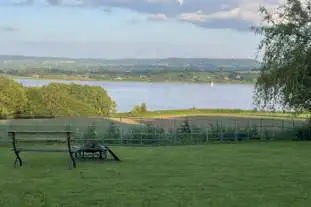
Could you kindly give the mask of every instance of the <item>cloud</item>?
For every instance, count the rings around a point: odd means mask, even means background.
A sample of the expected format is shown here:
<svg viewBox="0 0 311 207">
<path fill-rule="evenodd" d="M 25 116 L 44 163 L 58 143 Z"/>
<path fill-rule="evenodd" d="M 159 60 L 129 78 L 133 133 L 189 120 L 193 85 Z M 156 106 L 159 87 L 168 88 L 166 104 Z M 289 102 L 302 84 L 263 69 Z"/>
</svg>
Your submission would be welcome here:
<svg viewBox="0 0 311 207">
<path fill-rule="evenodd" d="M 156 14 L 152 14 L 148 16 L 148 20 L 155 21 L 166 21 L 170 19 L 164 14 L 160 13 Z"/>
<path fill-rule="evenodd" d="M 185 0 L 175 0 L 181 5 L 183 5 L 184 1 Z"/>
<path fill-rule="evenodd" d="M 0 32 L 15 32 L 19 30 L 18 28 L 10 26 L 0 26 Z"/>
<path fill-rule="evenodd" d="M 264 6 L 273 8 L 283 0 L 12 0 L 15 5 L 19 5 L 42 4 L 42 2 L 51 6 L 73 6 L 97 8 L 115 8 L 113 7 L 128 9 L 148 15 L 148 19 L 153 21 L 155 20 L 159 21 L 174 20 L 192 23 L 205 28 L 227 28 L 243 30 L 249 29 L 250 25 L 259 24 L 261 20 L 258 10 L 260 6 Z M 6 0 L 0 0 L 0 5 L 2 1 L 7 2 Z M 303 1 L 310 1 L 308 0 L 300 0 Z"/>
</svg>

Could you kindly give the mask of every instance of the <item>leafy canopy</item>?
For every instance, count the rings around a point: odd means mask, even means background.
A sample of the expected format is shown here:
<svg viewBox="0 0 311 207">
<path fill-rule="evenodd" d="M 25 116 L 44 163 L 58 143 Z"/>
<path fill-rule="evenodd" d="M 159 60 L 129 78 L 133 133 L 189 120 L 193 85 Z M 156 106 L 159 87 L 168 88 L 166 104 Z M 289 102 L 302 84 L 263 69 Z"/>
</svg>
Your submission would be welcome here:
<svg viewBox="0 0 311 207">
<path fill-rule="evenodd" d="M 107 93 L 105 89 L 95 86 L 90 86 L 74 84 L 70 84 L 52 83 L 46 86 L 38 87 L 25 87 L 12 79 L 4 77 L 0 77 L 0 119 L 7 118 L 14 116 L 20 118 L 22 117 L 45 116 L 108 116 L 116 110 L 116 104 Z"/>
<path fill-rule="evenodd" d="M 256 84 L 255 100 L 260 108 L 271 109 L 275 110 L 279 106 L 287 110 L 292 109 L 298 112 L 305 111 L 311 111 L 311 1 L 307 1 L 293 0 L 287 0 L 276 10 L 279 12 L 271 14 L 266 8 L 262 7 L 260 11 L 263 16 L 263 26 L 253 28 L 256 33 L 263 36 L 258 49 L 263 52 L 263 58 L 261 67 L 261 71 Z"/>
</svg>

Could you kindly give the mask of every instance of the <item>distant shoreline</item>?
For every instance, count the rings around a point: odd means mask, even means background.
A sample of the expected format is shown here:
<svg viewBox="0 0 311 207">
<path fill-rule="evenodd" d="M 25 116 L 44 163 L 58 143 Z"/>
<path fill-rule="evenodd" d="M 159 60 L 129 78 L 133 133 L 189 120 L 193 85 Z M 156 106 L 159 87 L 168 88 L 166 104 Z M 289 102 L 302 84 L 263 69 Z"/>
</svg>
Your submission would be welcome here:
<svg viewBox="0 0 311 207">
<path fill-rule="evenodd" d="M 195 82 L 187 81 L 158 81 L 138 80 L 117 80 L 105 79 L 97 80 L 99 79 L 84 78 L 80 78 L 72 76 L 72 77 L 61 78 L 51 77 L 43 77 L 35 78 L 37 77 L 13 76 L 7 76 L 14 79 L 18 79 L 37 80 L 49 80 L 53 81 L 53 80 L 57 81 L 61 80 L 62 81 L 84 81 L 103 82 L 120 82 L 120 83 L 125 82 L 129 82 L 152 83 L 176 83 L 195 84 L 203 84 L 201 85 L 211 84 L 211 82 L 207 82 L 199 81 Z M 256 83 L 254 82 L 253 82 L 233 81 L 211 81 L 215 84 L 238 84 L 253 85 Z"/>
</svg>

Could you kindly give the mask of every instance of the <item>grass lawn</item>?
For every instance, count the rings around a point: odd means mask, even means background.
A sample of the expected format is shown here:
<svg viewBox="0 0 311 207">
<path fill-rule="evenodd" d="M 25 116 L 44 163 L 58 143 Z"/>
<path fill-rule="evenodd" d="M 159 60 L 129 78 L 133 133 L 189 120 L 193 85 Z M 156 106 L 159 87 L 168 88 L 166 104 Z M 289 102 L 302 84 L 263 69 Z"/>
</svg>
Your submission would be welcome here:
<svg viewBox="0 0 311 207">
<path fill-rule="evenodd" d="M 147 148 L 113 147 L 114 151 L 124 160 L 120 163 L 78 163 L 78 168 L 73 170 L 67 170 L 67 155 L 60 153 L 25 153 L 23 157 L 27 163 L 21 168 L 13 168 L 14 153 L 8 151 L 8 147 L 0 147 L 0 176 L 0 207 L 10 206 L 14 207 L 33 206 L 105 206 L 110 207 L 119 206 L 125 207 L 154 206 L 159 207 L 184 206 L 251 207 L 294 207 L 298 206 L 306 207 L 311 205 L 311 169 L 310 154 L 311 142 L 271 142 L 269 143 L 217 144 L 202 146 Z"/>
</svg>

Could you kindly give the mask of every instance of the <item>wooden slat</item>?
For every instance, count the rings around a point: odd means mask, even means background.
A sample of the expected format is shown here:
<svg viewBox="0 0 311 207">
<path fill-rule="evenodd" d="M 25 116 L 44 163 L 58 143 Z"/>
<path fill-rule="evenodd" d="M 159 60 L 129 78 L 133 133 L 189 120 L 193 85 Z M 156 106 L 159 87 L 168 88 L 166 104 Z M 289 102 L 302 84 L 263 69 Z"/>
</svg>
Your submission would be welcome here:
<svg viewBox="0 0 311 207">
<path fill-rule="evenodd" d="M 22 152 L 68 152 L 68 149 L 61 149 L 53 148 L 55 149 L 51 148 L 18 148 L 15 150 Z M 73 148 L 72 150 L 71 148 L 71 152 L 75 152 L 79 149 L 77 148 Z M 11 151 L 14 151 L 14 149 L 11 149 Z"/>
</svg>

